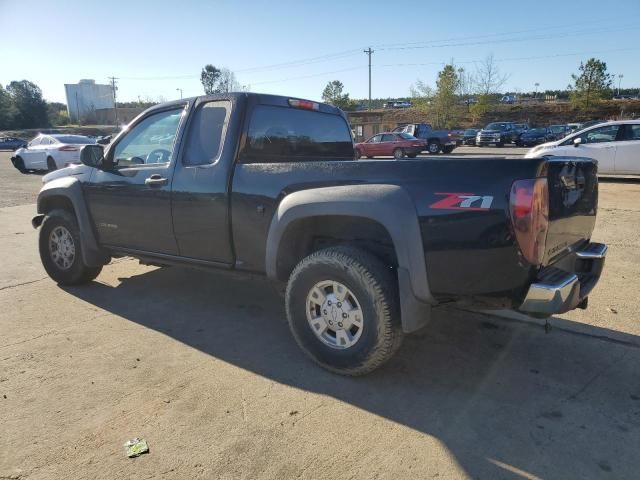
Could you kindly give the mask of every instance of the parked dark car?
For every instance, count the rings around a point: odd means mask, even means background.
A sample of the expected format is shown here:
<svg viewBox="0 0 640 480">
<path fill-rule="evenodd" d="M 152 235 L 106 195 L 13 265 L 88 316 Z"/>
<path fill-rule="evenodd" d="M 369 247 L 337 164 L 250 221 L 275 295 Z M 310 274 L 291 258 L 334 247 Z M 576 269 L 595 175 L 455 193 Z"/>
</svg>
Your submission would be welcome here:
<svg viewBox="0 0 640 480">
<path fill-rule="evenodd" d="M 392 156 L 398 160 L 406 156 L 410 158 L 414 158 L 421 152 L 426 149 L 426 142 L 406 133 L 394 133 L 388 132 L 375 135 L 364 142 L 358 143 L 354 146 L 356 158 L 366 157 L 371 158 L 378 156 Z"/>
<path fill-rule="evenodd" d="M 547 137 L 548 135 L 548 141 L 558 140 L 565 137 L 571 132 L 571 128 L 567 125 L 552 125 L 547 128 L 548 132 Z"/>
<path fill-rule="evenodd" d="M 476 137 L 476 145 L 480 147 L 492 144 L 501 147 L 509 143 L 515 143 L 515 142 L 519 135 L 518 131 L 517 131 L 513 122 L 493 122 L 489 124 L 478 133 Z"/>
<path fill-rule="evenodd" d="M 522 147 L 526 147 L 533 146 L 549 141 L 547 128 L 533 128 L 521 134 L 516 142 L 516 146 Z"/>
<path fill-rule="evenodd" d="M 427 145 L 426 150 L 431 154 L 437 154 L 441 152 L 446 154 L 450 153 L 456 148 L 457 144 L 454 134 L 447 130 L 434 130 L 431 124 L 423 123 L 417 123 L 415 124 L 407 124 L 396 127 L 391 131 L 394 133 L 407 133 L 425 141 Z"/>
<path fill-rule="evenodd" d="M 9 150 L 14 151 L 18 149 L 26 146 L 28 142 L 26 140 L 15 137 L 0 137 L 0 150 Z"/>
<path fill-rule="evenodd" d="M 583 158 L 483 158 L 410 161 L 355 161 L 348 119 L 340 109 L 312 101 L 251 93 L 231 93 L 193 98 L 155 105 L 141 114 L 106 147 L 90 144 L 81 150 L 82 174 L 74 166 L 45 176 L 32 225 L 39 230 L 39 253 L 48 276 L 61 285 L 89 284 L 113 257 L 132 256 L 151 266 L 182 265 L 246 275 L 264 275 L 286 287 L 284 311 L 294 339 L 311 359 L 330 371 L 346 375 L 361 375 L 375 369 L 394 356 L 405 334 L 427 326 L 435 308 L 442 305 L 492 309 L 509 308 L 542 317 L 587 307 L 587 299 L 603 268 L 606 246 L 589 241 L 596 221 L 598 187 L 596 162 Z M 270 355 L 271 338 L 249 341 L 251 345 L 265 341 L 265 355 Z M 144 306 L 144 288 L 137 299 Z"/>
<path fill-rule="evenodd" d="M 471 128 L 472 129 L 468 129 L 464 130 L 462 140 L 462 144 L 465 145 L 475 145 L 476 143 L 476 136 L 479 131 L 479 129 Z"/>
</svg>

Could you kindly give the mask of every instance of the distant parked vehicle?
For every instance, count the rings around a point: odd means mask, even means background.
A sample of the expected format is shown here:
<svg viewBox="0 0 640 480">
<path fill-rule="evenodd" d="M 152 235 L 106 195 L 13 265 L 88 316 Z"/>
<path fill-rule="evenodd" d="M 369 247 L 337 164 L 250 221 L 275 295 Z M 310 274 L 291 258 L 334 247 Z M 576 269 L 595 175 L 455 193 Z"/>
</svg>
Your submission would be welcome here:
<svg viewBox="0 0 640 480">
<path fill-rule="evenodd" d="M 378 156 L 392 156 L 396 159 L 401 159 L 405 157 L 414 158 L 422 151 L 426 149 L 426 143 L 422 140 L 418 139 L 411 135 L 406 133 L 394 133 L 388 132 L 375 135 L 364 142 L 358 143 L 354 146 L 356 158 L 366 157 L 371 158 Z"/>
<path fill-rule="evenodd" d="M 497 147 L 501 147 L 508 143 L 515 143 L 516 139 L 518 138 L 519 134 L 513 122 L 492 122 L 483 129 L 479 131 L 476 137 L 476 145 L 481 147 L 492 144 L 496 145 Z"/>
<path fill-rule="evenodd" d="M 418 124 L 408 124 L 397 127 L 391 131 L 395 133 L 407 133 L 425 141 L 427 145 L 427 151 L 431 154 L 436 154 L 442 152 L 449 154 L 456 148 L 457 144 L 455 137 L 449 130 L 434 130 L 431 124 L 423 123 Z"/>
<path fill-rule="evenodd" d="M 408 108 L 412 107 L 412 104 L 409 102 L 405 101 L 402 101 L 398 102 L 394 102 L 393 108 Z"/>
<path fill-rule="evenodd" d="M 20 148 L 15 151 L 15 155 L 12 159 L 13 165 L 22 172 L 29 170 L 44 170 L 53 171 L 74 164 L 80 164 L 80 151 L 83 145 L 95 144 L 96 140 L 87 136 L 58 134 L 46 135 L 41 134 L 32 140 L 24 147 Z"/>
<path fill-rule="evenodd" d="M 465 145 L 475 145 L 476 143 L 476 136 L 479 131 L 479 129 L 472 128 L 464 130 L 462 140 L 462 144 Z"/>
<path fill-rule="evenodd" d="M 549 140 L 547 128 L 534 128 L 528 130 L 520 135 L 516 142 L 516 146 L 523 147 L 528 147 L 538 145 L 548 141 Z"/>
<path fill-rule="evenodd" d="M 552 125 L 548 127 L 548 140 L 557 140 L 563 138 L 568 135 L 572 131 L 568 125 Z"/>
<path fill-rule="evenodd" d="M 613 175 L 640 175 L 640 120 L 628 120 L 608 122 L 595 125 L 572 134 L 563 139 L 543 144 L 533 148 L 524 156 L 528 158 L 537 158 L 545 156 L 576 157 L 590 158 L 596 160 L 598 164 L 598 174 Z"/>
<path fill-rule="evenodd" d="M 583 124 L 579 123 L 568 123 L 567 125 L 569 128 L 571 133 L 583 129 Z"/>
<path fill-rule="evenodd" d="M 16 137 L 0 137 L 0 150 L 9 150 L 14 151 L 27 145 L 27 141 Z"/>
<path fill-rule="evenodd" d="M 512 95 L 505 95 L 500 99 L 500 103 L 509 104 L 514 104 L 516 101 L 516 97 Z"/>
</svg>

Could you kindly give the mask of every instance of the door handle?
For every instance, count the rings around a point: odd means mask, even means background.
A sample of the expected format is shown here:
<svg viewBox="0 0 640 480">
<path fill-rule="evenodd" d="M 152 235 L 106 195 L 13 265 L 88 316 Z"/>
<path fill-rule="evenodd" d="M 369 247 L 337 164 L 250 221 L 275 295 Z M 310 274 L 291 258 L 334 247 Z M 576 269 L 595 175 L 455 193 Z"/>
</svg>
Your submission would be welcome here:
<svg viewBox="0 0 640 480">
<path fill-rule="evenodd" d="M 158 186 L 167 185 L 168 181 L 168 179 L 158 174 L 154 174 L 149 177 L 145 179 L 145 184 L 151 186 Z"/>
</svg>

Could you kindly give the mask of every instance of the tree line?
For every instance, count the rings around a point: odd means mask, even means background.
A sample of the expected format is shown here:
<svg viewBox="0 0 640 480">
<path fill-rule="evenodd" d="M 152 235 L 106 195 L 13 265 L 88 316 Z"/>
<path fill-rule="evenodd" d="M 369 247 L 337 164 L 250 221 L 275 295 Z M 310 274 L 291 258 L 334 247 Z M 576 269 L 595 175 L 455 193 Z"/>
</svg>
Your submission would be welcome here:
<svg viewBox="0 0 640 480">
<path fill-rule="evenodd" d="M 0 130 L 39 128 L 54 125 L 63 125 L 69 122 L 65 104 L 54 102 L 46 102 L 43 97 L 41 89 L 33 82 L 26 80 L 10 82 L 6 87 L 0 86 Z"/>
<path fill-rule="evenodd" d="M 508 80 L 510 76 L 502 72 L 496 64 L 493 55 L 489 55 L 482 61 L 478 63 L 473 71 L 457 66 L 453 60 L 439 71 L 434 87 L 418 79 L 410 88 L 410 98 L 413 105 L 426 111 L 433 119 L 433 123 L 440 127 L 451 127 L 455 115 L 465 108 L 475 121 L 485 115 L 501 97 L 501 91 Z M 577 74 L 571 75 L 571 81 L 565 90 L 555 90 L 537 91 L 538 83 L 535 91 L 519 96 L 534 98 L 541 98 L 549 94 L 555 98 L 570 99 L 574 105 L 587 111 L 596 107 L 599 102 L 613 97 L 613 76 L 607 72 L 607 63 L 595 58 L 591 58 L 580 63 Z M 338 79 L 327 83 L 322 93 L 322 100 L 345 110 L 350 110 L 364 103 L 364 100 L 352 100 L 344 90 L 344 85 Z M 385 100 L 377 99 L 372 101 L 374 108 L 380 108 Z M 631 89 L 621 90 L 620 94 L 631 94 L 637 92 Z"/>
</svg>

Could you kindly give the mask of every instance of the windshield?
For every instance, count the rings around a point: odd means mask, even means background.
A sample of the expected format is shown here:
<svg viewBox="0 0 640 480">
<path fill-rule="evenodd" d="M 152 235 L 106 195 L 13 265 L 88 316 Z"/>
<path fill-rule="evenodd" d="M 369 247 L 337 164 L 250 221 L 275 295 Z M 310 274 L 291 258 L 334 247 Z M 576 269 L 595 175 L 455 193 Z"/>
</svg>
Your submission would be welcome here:
<svg viewBox="0 0 640 480">
<path fill-rule="evenodd" d="M 466 129 L 464 132 L 465 135 L 475 135 L 477 133 L 477 129 Z"/>
<path fill-rule="evenodd" d="M 563 133 L 566 129 L 566 127 L 562 125 L 554 125 L 549 127 L 549 130 L 554 133 Z"/>
<path fill-rule="evenodd" d="M 546 129 L 544 128 L 536 128 L 528 130 L 530 131 L 527 132 L 530 134 L 538 135 L 547 133 L 546 132 Z"/>
<path fill-rule="evenodd" d="M 403 132 L 398 134 L 401 138 L 409 140 L 417 139 L 414 136 Z"/>
<path fill-rule="evenodd" d="M 507 128 L 507 124 L 503 123 L 490 123 L 484 128 L 487 130 L 504 130 Z"/>
</svg>

